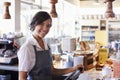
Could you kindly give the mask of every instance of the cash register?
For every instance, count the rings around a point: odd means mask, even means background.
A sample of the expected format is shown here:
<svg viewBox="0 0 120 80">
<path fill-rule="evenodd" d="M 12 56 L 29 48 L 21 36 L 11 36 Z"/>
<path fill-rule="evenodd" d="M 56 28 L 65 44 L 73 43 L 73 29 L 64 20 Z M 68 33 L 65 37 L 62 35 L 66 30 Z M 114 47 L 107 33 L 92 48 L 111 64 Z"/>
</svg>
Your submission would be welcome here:
<svg viewBox="0 0 120 80">
<path fill-rule="evenodd" d="M 73 72 L 63 80 L 77 80 L 80 74 L 83 73 L 84 69 L 83 71 L 83 68 L 79 68 L 79 69 Z"/>
<path fill-rule="evenodd" d="M 8 65 L 17 64 L 18 63 L 17 52 L 17 48 L 18 47 L 14 46 L 14 39 L 4 39 L 0 38 L 0 64 L 4 64 Z"/>
</svg>

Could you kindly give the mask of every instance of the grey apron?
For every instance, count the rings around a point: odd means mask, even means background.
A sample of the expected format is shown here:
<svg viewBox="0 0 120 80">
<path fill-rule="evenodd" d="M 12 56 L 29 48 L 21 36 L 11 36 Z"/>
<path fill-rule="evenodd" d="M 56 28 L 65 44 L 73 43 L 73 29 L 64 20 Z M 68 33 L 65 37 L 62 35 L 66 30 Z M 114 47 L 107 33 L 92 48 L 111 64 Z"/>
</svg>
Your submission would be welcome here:
<svg viewBox="0 0 120 80">
<path fill-rule="evenodd" d="M 36 46 L 34 46 L 36 59 L 35 64 L 33 68 L 28 74 L 30 78 L 30 80 L 52 80 L 51 68 L 52 64 L 52 57 L 50 53 L 50 48 L 49 50 L 37 51 Z"/>
</svg>

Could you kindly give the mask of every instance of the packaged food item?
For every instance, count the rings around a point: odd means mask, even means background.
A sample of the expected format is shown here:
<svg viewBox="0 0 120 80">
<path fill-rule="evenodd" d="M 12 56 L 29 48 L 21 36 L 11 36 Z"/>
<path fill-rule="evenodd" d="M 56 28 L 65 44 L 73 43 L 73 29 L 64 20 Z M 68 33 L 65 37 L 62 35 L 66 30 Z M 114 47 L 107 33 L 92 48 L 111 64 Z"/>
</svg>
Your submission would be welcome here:
<svg viewBox="0 0 120 80">
<path fill-rule="evenodd" d="M 85 50 L 90 50 L 89 42 L 88 41 L 84 41 L 85 46 Z"/>
<path fill-rule="evenodd" d="M 86 51 L 90 50 L 90 47 L 88 41 L 80 41 L 79 45 L 80 43 L 80 48 L 82 51 Z"/>
<path fill-rule="evenodd" d="M 80 49 L 81 51 L 85 51 L 85 46 L 84 41 L 80 41 Z"/>
</svg>

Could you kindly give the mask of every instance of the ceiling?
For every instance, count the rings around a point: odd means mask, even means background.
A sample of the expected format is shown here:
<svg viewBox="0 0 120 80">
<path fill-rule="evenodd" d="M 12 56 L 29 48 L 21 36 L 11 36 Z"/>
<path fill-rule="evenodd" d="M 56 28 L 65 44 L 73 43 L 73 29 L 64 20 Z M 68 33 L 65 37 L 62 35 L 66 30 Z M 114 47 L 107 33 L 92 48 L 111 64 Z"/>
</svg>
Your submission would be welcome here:
<svg viewBox="0 0 120 80">
<path fill-rule="evenodd" d="M 106 4 L 103 2 L 106 0 L 64 0 L 78 6 L 80 6 L 82 8 L 99 8 L 106 7 Z M 113 1 L 113 7 L 120 7 L 120 3 L 119 5 L 120 1 L 120 0 L 117 0 Z"/>
<path fill-rule="evenodd" d="M 58 0 L 58 2 L 65 1 L 78 6 L 81 8 L 102 8 L 106 7 L 106 4 L 103 2 L 106 0 Z M 21 2 L 26 4 L 27 1 L 27 4 L 32 5 L 30 4 L 34 5 L 35 9 L 36 7 L 39 8 L 47 8 L 51 7 L 50 4 L 50 0 L 21 0 Z M 113 1 L 113 7 L 120 7 L 120 3 L 119 5 L 120 1 L 120 0 L 117 0 Z M 33 3 L 36 2 L 35 4 Z"/>
</svg>

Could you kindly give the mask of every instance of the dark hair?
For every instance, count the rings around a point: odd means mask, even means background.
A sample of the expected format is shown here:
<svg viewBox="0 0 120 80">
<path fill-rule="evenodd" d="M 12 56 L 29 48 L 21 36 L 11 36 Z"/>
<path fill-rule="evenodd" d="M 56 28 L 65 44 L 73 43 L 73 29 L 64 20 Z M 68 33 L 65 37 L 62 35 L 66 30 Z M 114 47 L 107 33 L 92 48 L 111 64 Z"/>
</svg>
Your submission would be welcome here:
<svg viewBox="0 0 120 80">
<path fill-rule="evenodd" d="M 32 19 L 32 20 L 29 26 L 30 26 L 30 30 L 33 31 L 34 31 L 36 25 L 40 24 L 46 20 L 49 19 L 51 19 L 52 22 L 51 16 L 46 12 L 44 11 L 40 11 L 36 13 Z"/>
</svg>

